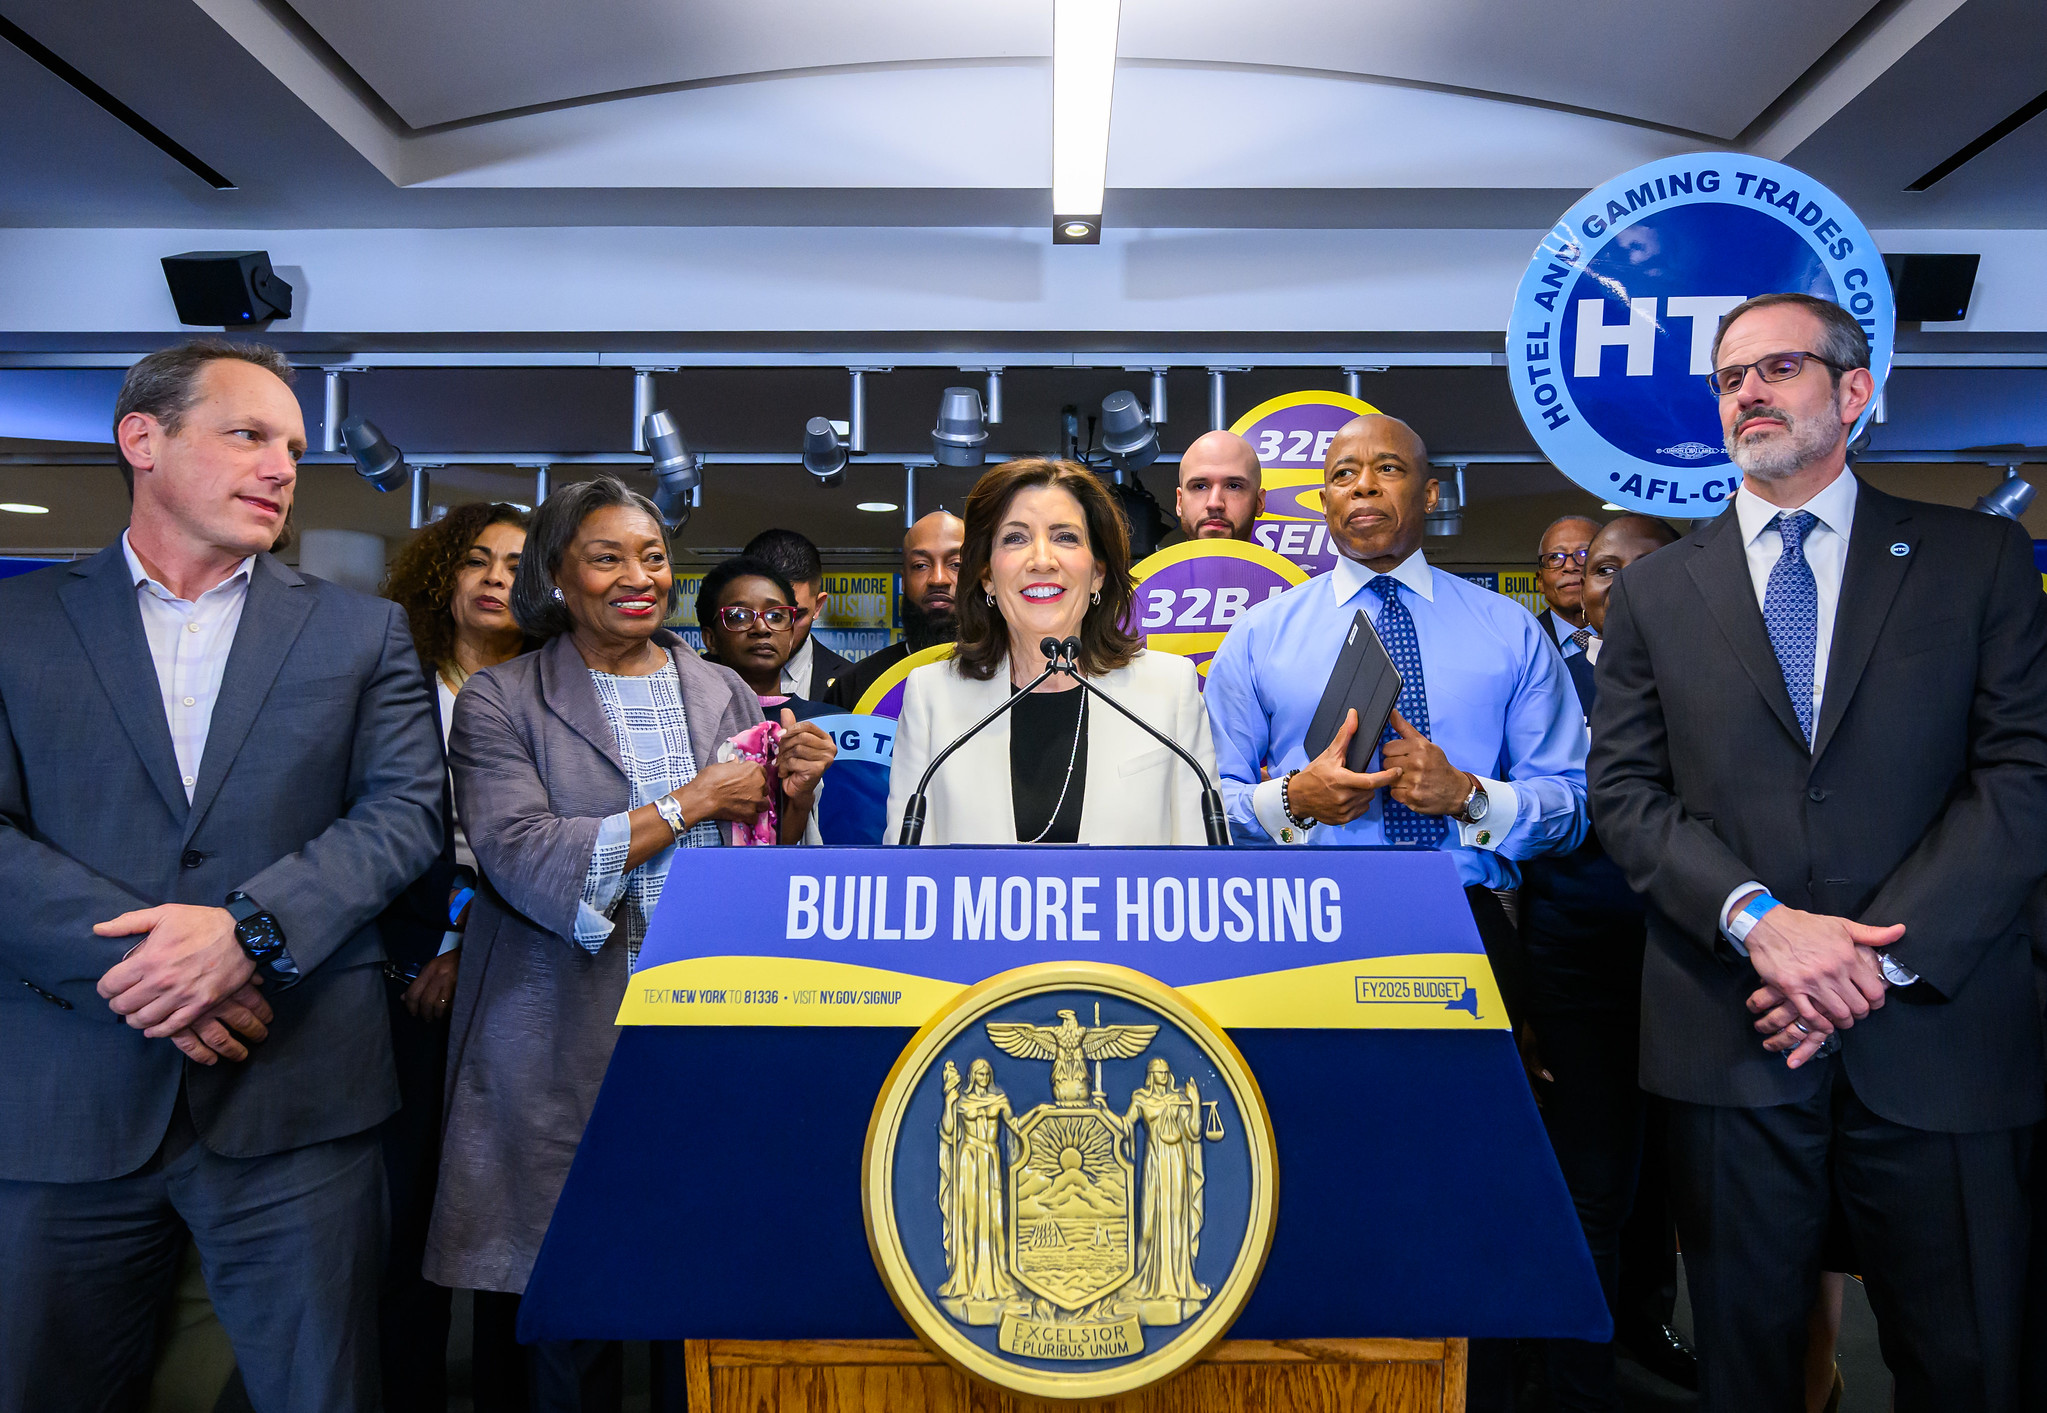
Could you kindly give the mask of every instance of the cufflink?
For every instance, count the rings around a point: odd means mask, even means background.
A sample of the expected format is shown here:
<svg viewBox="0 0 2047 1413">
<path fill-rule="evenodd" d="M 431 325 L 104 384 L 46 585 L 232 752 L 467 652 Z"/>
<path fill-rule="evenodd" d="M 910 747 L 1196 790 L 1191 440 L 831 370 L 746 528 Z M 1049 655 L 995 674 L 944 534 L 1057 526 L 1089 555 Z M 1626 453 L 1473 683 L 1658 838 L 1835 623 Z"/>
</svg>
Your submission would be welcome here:
<svg viewBox="0 0 2047 1413">
<path fill-rule="evenodd" d="M 1288 844 L 1295 842 L 1295 831 L 1290 827 L 1283 826 L 1279 832 L 1279 843 Z"/>
<path fill-rule="evenodd" d="M 1476 837 L 1476 843 L 1480 846 L 1487 846 L 1492 842 L 1492 837 L 1489 830 L 1481 830 Z"/>
</svg>

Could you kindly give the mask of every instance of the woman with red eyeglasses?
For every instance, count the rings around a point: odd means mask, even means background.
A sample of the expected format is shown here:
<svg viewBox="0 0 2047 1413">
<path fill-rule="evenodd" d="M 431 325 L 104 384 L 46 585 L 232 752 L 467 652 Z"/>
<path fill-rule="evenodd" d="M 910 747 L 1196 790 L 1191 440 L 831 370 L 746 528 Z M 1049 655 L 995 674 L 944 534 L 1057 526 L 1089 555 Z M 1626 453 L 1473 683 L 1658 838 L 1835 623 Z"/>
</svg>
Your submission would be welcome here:
<svg viewBox="0 0 2047 1413">
<path fill-rule="evenodd" d="M 795 649 L 796 597 L 790 581 L 764 559 L 743 554 L 722 561 L 705 575 L 697 597 L 696 614 L 704 636 L 706 660 L 732 669 L 764 701 L 784 699 L 780 675 Z M 804 699 L 791 697 L 787 701 L 806 707 Z"/>
</svg>

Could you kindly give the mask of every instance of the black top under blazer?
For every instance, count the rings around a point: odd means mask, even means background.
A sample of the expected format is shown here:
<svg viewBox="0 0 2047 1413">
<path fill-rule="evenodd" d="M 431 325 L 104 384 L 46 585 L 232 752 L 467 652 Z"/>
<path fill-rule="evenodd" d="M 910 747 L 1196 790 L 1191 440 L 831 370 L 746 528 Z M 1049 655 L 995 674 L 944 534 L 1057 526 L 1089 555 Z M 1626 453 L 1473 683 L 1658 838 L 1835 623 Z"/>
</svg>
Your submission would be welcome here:
<svg viewBox="0 0 2047 1413">
<path fill-rule="evenodd" d="M 1908 930 L 1890 954 L 1922 978 L 1842 1035 L 1841 1059 L 1860 1099 L 1886 1120 L 1931 1131 L 1985 1131 L 2034 1123 L 2043 1113 L 2042 1045 L 2022 906 L 2047 860 L 2047 597 L 2024 530 L 2005 519 L 1891 497 L 1863 483 L 1858 490 L 1816 739 L 1808 752 L 1764 626 L 1733 510 L 1624 570 L 1612 591 L 1599 663 L 1588 772 L 1592 813 L 1602 842 L 1649 904 L 1641 1080 L 1654 1093 L 1698 1104 L 1756 1107 L 1803 1100 L 1828 1080 L 1829 1062 L 1792 1069 L 1762 1048 L 1744 1004 L 1758 976 L 1717 930 L 1718 915 L 1731 889 L 1753 878 L 1790 906 Z"/>
</svg>

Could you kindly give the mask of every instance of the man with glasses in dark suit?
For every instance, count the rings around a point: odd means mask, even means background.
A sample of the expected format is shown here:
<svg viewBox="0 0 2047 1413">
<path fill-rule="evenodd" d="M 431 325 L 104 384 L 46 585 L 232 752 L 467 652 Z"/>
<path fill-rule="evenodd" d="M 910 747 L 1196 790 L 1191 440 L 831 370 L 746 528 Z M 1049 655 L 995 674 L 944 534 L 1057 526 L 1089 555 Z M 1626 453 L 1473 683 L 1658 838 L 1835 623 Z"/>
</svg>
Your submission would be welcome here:
<svg viewBox="0 0 2047 1413">
<path fill-rule="evenodd" d="M 2043 1113 L 2042 1047 L 2023 904 L 2041 872 L 2037 843 L 2047 829 L 2047 605 L 2025 531 L 2008 520 L 1897 499 L 1861 482 L 1845 464 L 1849 434 L 1876 391 L 1862 327 L 1839 305 L 1799 293 L 1747 300 L 1718 327 L 1710 385 L 1742 484 L 1726 514 L 1627 569 L 1610 591 L 1588 770 L 1598 835 L 1650 906 L 1644 968 L 1642 1083 L 1670 1102 L 1673 1194 L 1691 1293 L 1706 1413 L 1797 1407 L 1829 1208 L 1837 1200 L 1860 1261 L 1901 1412 L 2017 1408 L 2032 1129 Z"/>
<path fill-rule="evenodd" d="M 1601 527 L 1598 521 L 1584 515 L 1566 515 L 1549 524 L 1541 538 L 1536 562 L 1538 586 L 1547 606 L 1536 616 L 1567 660 L 1581 656 L 1597 630 L 1588 623 L 1584 605 L 1585 568 L 1591 541 Z"/>
</svg>

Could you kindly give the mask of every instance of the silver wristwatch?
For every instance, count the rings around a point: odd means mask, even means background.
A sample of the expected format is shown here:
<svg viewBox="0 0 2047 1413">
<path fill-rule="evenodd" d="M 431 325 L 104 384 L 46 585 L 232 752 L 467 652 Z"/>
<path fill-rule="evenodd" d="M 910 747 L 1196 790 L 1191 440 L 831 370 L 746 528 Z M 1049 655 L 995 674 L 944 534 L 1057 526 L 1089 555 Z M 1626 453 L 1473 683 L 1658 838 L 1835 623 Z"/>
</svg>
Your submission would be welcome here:
<svg viewBox="0 0 2047 1413">
<path fill-rule="evenodd" d="M 679 803 L 670 795 L 664 795 L 657 798 L 653 803 L 659 815 L 669 826 L 675 839 L 680 840 L 689 827 L 685 820 Z"/>
<path fill-rule="evenodd" d="M 1480 823 L 1486 816 L 1489 809 L 1489 800 L 1482 785 L 1475 776 L 1471 776 L 1473 789 L 1455 816 L 1460 821 L 1469 824 Z"/>
</svg>

